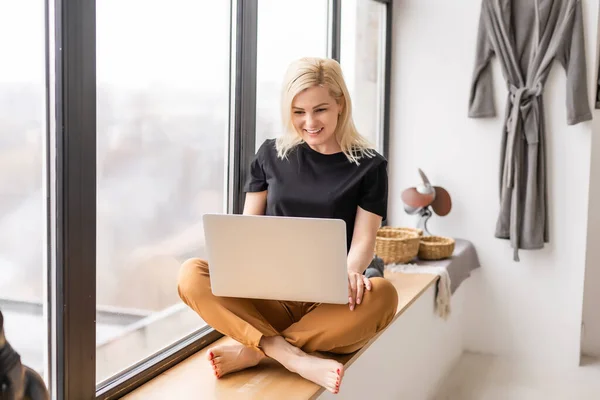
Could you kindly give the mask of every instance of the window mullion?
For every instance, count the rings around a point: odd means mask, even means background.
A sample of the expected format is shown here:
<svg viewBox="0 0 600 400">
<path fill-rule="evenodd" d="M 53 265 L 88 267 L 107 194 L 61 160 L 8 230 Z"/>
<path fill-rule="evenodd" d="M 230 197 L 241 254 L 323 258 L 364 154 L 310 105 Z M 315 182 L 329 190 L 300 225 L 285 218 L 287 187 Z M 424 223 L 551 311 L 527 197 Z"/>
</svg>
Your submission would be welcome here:
<svg viewBox="0 0 600 400">
<path fill-rule="evenodd" d="M 329 0 L 328 31 L 328 57 L 336 60 L 340 63 L 341 34 L 341 14 L 342 0 Z"/>
<path fill-rule="evenodd" d="M 95 0 L 87 1 L 54 0 L 49 3 L 48 11 L 49 33 L 49 114 L 50 126 L 49 143 L 50 149 L 49 168 L 50 220 L 49 255 L 50 281 L 50 315 L 53 351 L 50 364 L 51 370 L 53 398 L 66 399 L 89 399 L 95 397 L 96 277 L 96 47 Z"/>
<path fill-rule="evenodd" d="M 255 151 L 256 111 L 257 27 L 258 0 L 233 0 L 232 8 L 231 77 L 231 104 L 229 160 L 229 196 L 228 213 L 241 213 L 243 209 L 244 198 L 243 187 L 249 165 Z"/>
<path fill-rule="evenodd" d="M 384 73 L 383 120 L 383 155 L 389 160 L 390 153 L 389 144 L 390 133 L 391 101 L 392 67 L 392 58 L 393 14 L 393 3 L 388 1 L 386 8 L 385 39 L 385 50 Z"/>
</svg>

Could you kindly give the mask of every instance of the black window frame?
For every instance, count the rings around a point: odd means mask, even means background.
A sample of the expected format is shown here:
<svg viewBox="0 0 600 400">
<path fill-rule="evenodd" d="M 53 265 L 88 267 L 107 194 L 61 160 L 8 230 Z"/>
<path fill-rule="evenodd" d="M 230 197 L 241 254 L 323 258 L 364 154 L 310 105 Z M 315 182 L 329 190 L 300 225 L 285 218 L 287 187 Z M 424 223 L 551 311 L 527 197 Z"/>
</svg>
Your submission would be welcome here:
<svg viewBox="0 0 600 400">
<path fill-rule="evenodd" d="M 204 327 L 157 353 L 149 356 L 117 376 L 96 384 L 96 134 L 96 1 L 46 0 L 47 142 L 47 171 L 48 253 L 48 305 L 49 381 L 53 399 L 111 399 L 120 398 L 221 337 L 220 333 L 209 327 Z M 230 37 L 230 97 L 228 183 L 228 213 L 242 213 L 244 199 L 243 186 L 249 164 L 255 152 L 257 33 L 258 0 L 231 0 Z M 384 101 L 383 118 L 383 155 L 389 159 L 392 14 L 392 0 L 369 0 L 386 4 Z M 328 0 L 328 56 L 340 61 L 341 0 Z"/>
<path fill-rule="evenodd" d="M 75 2 L 64 0 L 53 0 L 46 8 L 46 18 L 49 28 L 46 35 L 47 49 L 46 58 L 47 76 L 50 80 L 47 85 L 47 149 L 48 235 L 49 331 L 49 373 L 52 398 L 63 399 L 90 399 L 90 387 L 95 387 L 96 288 L 96 90 L 95 1 Z"/>
</svg>

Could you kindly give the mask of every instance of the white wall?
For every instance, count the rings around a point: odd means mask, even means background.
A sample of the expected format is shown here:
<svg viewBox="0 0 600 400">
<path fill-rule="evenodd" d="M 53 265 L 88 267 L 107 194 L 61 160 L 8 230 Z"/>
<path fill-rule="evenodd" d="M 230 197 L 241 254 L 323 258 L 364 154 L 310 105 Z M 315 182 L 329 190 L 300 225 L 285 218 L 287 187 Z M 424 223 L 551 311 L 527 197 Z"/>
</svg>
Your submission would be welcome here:
<svg viewBox="0 0 600 400">
<path fill-rule="evenodd" d="M 581 342 L 582 353 L 586 355 L 600 357 L 600 244 L 600 139 L 597 135 L 592 138 L 592 152 L 589 202 L 587 250 L 583 310 L 583 323 L 584 323 Z M 594 121 L 595 131 L 600 133 L 600 117 L 598 120 Z"/>
<path fill-rule="evenodd" d="M 513 253 L 508 241 L 494 238 L 494 232 L 498 209 L 498 176 L 501 135 L 506 89 L 497 60 L 493 61 L 498 119 L 467 119 L 467 110 L 481 0 L 464 0 L 457 2 L 438 0 L 399 0 L 394 3 L 394 36 L 390 173 L 390 222 L 395 225 L 415 224 L 415 220 L 403 212 L 400 196 L 402 190 L 418 182 L 417 168 L 421 166 L 433 183 L 446 187 L 453 197 L 453 210 L 447 217 L 432 217 L 429 229 L 439 234 L 465 238 L 475 243 L 482 265 L 466 283 L 469 292 L 467 297 L 465 345 L 468 350 L 513 357 L 525 362 L 557 368 L 576 366 L 579 362 L 583 288 L 585 264 L 591 136 L 594 124 L 589 122 L 570 127 L 566 126 L 565 75 L 559 64 L 554 65 L 545 88 L 549 192 L 550 242 L 544 250 L 520 251 L 521 263 L 513 262 Z M 586 28 L 590 101 L 592 105 L 595 61 L 597 0 L 584 1 L 584 23 Z"/>
<path fill-rule="evenodd" d="M 583 327 L 581 341 L 582 354 L 600 357 L 600 267 L 599 263 L 600 257 L 600 215 L 600 139 L 596 134 L 591 137 L 592 145 L 591 168 L 589 188 L 588 229 L 583 309 Z M 593 120 L 593 132 L 600 132 L 600 117 Z M 597 41 L 600 33 L 598 29 L 594 33 L 594 27 L 589 28 L 589 38 L 595 33 Z M 596 27 L 600 22 L 600 11 L 597 20 Z"/>
<path fill-rule="evenodd" d="M 437 391 L 452 366 L 456 364 L 462 353 L 462 336 L 464 304 L 469 301 L 462 286 L 452 296 L 452 311 L 448 319 L 444 320 L 435 314 L 435 286 L 431 286 L 402 314 L 380 336 L 345 372 L 344 381 L 338 394 L 334 395 L 326 391 L 318 398 L 322 400 L 342 399 L 347 400 L 378 399 L 385 400 L 392 399 L 423 400 L 430 399 Z"/>
</svg>

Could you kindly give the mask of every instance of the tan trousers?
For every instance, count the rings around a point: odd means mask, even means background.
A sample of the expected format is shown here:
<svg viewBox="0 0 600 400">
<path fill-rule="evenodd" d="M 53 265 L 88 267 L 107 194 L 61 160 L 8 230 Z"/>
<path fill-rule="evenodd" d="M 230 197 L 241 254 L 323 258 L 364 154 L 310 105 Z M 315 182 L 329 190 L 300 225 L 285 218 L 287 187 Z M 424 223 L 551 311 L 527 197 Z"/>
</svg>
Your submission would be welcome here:
<svg viewBox="0 0 600 400">
<path fill-rule="evenodd" d="M 383 278 L 371 278 L 372 289 L 364 294 L 362 303 L 350 311 L 348 305 L 323 304 L 224 297 L 213 296 L 210 286 L 209 268 L 206 261 L 199 259 L 190 259 L 183 264 L 180 271 L 178 289 L 181 299 L 190 307 L 199 314 L 204 321 L 221 333 L 247 346 L 259 349 L 259 343 L 262 337 L 282 336 L 290 343 L 306 352 L 322 351 L 343 354 L 351 353 L 361 348 L 375 335 L 386 327 L 395 315 L 398 302 L 397 291 L 389 281 Z"/>
</svg>

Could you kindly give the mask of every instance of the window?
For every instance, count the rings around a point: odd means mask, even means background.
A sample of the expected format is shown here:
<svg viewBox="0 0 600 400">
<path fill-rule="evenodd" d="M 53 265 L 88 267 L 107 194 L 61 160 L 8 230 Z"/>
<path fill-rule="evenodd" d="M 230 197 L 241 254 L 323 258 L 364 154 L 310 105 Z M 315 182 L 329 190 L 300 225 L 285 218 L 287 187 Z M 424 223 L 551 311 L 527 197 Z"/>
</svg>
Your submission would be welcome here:
<svg viewBox="0 0 600 400">
<path fill-rule="evenodd" d="M 45 376 L 46 372 L 47 315 L 45 311 L 46 296 L 45 287 L 46 266 L 45 247 L 47 220 L 45 216 L 46 199 L 45 170 L 46 160 L 45 41 L 43 1 L 18 1 L 0 0 L 0 53 L 3 57 L 0 65 L 0 309 L 3 313 L 7 339 L 21 356 L 23 363 Z"/>
<path fill-rule="evenodd" d="M 373 143 L 378 151 L 383 152 L 383 125 L 384 117 L 383 112 L 385 68 L 385 41 L 386 5 L 372 0 L 343 0 L 341 16 L 341 40 L 340 61 L 353 102 L 353 117 L 359 132 Z"/>
<path fill-rule="evenodd" d="M 341 53 L 342 63 L 355 103 L 355 114 L 359 130 L 382 147 L 382 127 L 386 127 L 382 89 L 389 87 L 389 74 L 383 74 L 386 42 L 383 33 L 390 22 L 391 2 L 351 0 L 337 0 L 308 0 L 293 3 L 276 0 L 170 0 L 93 0 L 85 2 L 40 0 L 0 1 L 0 185 L 0 308 L 4 315 L 7 338 L 25 363 L 45 376 L 54 398 L 118 398 L 220 336 L 179 300 L 176 285 L 180 264 L 189 257 L 205 257 L 201 215 L 210 212 L 241 212 L 242 187 L 249 161 L 265 139 L 281 135 L 280 94 L 283 77 L 290 62 L 302 56 L 324 57 Z"/>
<path fill-rule="evenodd" d="M 277 137 L 282 134 L 282 127 L 280 105 L 281 87 L 285 72 L 290 62 L 298 58 L 308 56 L 327 57 L 327 30 L 328 8 L 327 1 L 321 0 L 306 0 L 299 2 L 289 2 L 278 0 L 258 0 L 257 64 L 256 129 L 256 149 L 258 149 L 265 139 Z"/>
<path fill-rule="evenodd" d="M 229 107 L 229 75 L 230 5 L 228 1 L 198 0 L 97 0 L 97 312 L 97 382 L 103 381 L 204 326 L 199 316 L 181 302 L 177 293 L 177 275 L 182 262 L 191 257 L 206 257 L 203 246 L 202 213 L 224 212 L 227 198 L 226 172 Z"/>
</svg>

